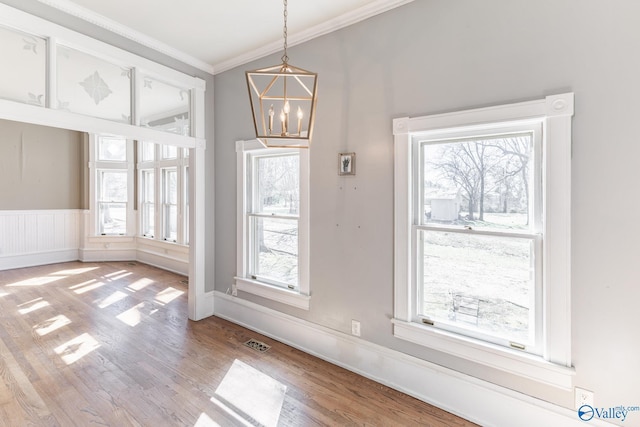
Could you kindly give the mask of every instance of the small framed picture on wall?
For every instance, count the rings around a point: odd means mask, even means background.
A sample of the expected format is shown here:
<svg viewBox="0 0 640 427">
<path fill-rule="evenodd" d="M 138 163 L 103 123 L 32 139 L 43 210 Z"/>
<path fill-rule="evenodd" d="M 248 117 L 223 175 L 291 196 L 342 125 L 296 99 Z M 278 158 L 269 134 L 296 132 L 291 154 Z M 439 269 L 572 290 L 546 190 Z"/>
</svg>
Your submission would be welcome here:
<svg viewBox="0 0 640 427">
<path fill-rule="evenodd" d="M 356 165 L 355 163 L 356 159 L 356 155 L 353 151 L 349 153 L 339 153 L 338 158 L 339 156 L 339 175 L 355 175 L 355 169 Z"/>
</svg>

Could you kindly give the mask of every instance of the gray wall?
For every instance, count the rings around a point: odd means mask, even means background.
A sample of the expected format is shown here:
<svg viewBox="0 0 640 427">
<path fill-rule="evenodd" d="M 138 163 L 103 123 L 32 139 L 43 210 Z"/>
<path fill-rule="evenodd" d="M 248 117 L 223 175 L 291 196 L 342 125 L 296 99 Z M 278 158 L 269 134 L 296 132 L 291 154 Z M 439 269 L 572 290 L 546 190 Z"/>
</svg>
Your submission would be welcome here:
<svg viewBox="0 0 640 427">
<path fill-rule="evenodd" d="M 78 132 L 3 120 L 0 121 L 0 210 L 65 209 L 79 209 L 83 207 L 81 193 L 83 178 L 81 171 L 81 160 L 83 153 L 82 134 Z"/>
<path fill-rule="evenodd" d="M 636 0 L 616 0 L 615 5 L 597 0 L 418 0 L 402 7 L 290 49 L 290 63 L 319 73 L 318 113 L 311 155 L 311 309 L 306 312 L 244 294 L 239 296 L 324 326 L 349 334 L 351 318 L 362 321 L 362 338 L 570 408 L 574 407 L 572 393 L 554 390 L 393 338 L 390 320 L 393 310 L 393 157 L 392 118 L 403 116 L 416 116 L 540 98 L 553 94 L 574 91 L 576 100 L 573 124 L 572 199 L 572 346 L 576 385 L 594 391 L 597 405 L 640 404 L 640 395 L 636 388 L 640 376 L 637 307 L 640 296 L 640 233 L 635 214 L 640 211 L 638 192 L 640 147 L 635 126 L 640 115 L 638 99 L 640 68 L 640 39 L 637 28 L 640 5 Z M 234 140 L 253 138 L 243 70 L 280 63 L 280 53 L 216 76 L 216 290 L 226 291 L 235 273 L 236 235 L 236 176 Z M 337 177 L 336 153 L 343 151 L 357 152 L 357 177 Z"/>
<path fill-rule="evenodd" d="M 214 149 L 213 145 L 214 131 L 213 77 L 212 75 L 127 39 L 90 23 L 66 14 L 43 4 L 36 0 L 0 0 L 5 4 L 50 21 L 70 29 L 110 44 L 192 76 L 198 77 L 206 81 L 205 103 L 206 107 L 205 115 L 206 125 L 205 136 L 208 142 L 208 146 L 205 156 L 206 182 L 205 216 L 210 217 L 214 211 L 214 195 L 213 191 L 214 173 L 213 169 L 214 161 Z M 205 273 L 206 287 L 207 292 L 213 290 L 214 276 L 213 268 L 214 238 L 214 226 L 207 224 L 205 247 L 207 258 Z"/>
</svg>

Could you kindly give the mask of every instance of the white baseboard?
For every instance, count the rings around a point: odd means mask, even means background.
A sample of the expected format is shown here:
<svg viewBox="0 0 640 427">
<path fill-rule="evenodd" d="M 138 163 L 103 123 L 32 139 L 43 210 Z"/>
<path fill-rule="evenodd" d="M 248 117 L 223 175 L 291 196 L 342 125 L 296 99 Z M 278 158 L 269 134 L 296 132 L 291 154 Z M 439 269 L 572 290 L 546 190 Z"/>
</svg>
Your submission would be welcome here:
<svg viewBox="0 0 640 427">
<path fill-rule="evenodd" d="M 188 260 L 184 261 L 173 257 L 151 251 L 137 249 L 136 254 L 137 261 L 156 267 L 182 275 L 188 276 L 189 272 L 189 267 Z"/>
<path fill-rule="evenodd" d="M 211 291 L 204 294 L 204 299 L 205 299 L 204 303 L 199 304 L 198 315 L 198 319 L 203 319 L 214 315 L 214 302 L 215 292 Z"/>
<path fill-rule="evenodd" d="M 78 249 L 67 249 L 65 250 L 59 250 L 22 254 L 3 256 L 0 257 L 0 271 L 4 270 L 27 267 L 65 262 L 74 261 L 78 260 Z"/>
<path fill-rule="evenodd" d="M 105 249 L 81 248 L 79 251 L 79 255 L 78 259 L 83 262 L 94 262 L 117 261 L 135 261 L 137 258 L 136 253 L 136 249 Z"/>
<path fill-rule="evenodd" d="M 484 426 L 509 426 L 530 427 L 549 426 L 584 427 L 585 423 L 578 418 L 577 411 L 567 409 L 431 363 L 295 317 L 287 315 L 251 302 L 216 291 L 214 303 L 214 315 L 233 322 L 400 391 L 466 419 Z M 609 423 L 594 419 L 588 424 L 599 427 L 614 426 Z"/>
</svg>

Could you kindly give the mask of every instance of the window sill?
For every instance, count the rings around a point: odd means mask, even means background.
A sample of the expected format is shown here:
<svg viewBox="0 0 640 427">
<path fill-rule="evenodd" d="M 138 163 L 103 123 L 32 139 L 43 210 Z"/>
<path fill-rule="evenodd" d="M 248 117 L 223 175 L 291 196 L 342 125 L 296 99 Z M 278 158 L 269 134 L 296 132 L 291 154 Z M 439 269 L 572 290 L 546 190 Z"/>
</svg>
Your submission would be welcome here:
<svg viewBox="0 0 640 427">
<path fill-rule="evenodd" d="M 541 357 L 483 342 L 426 326 L 395 319 L 391 319 L 394 326 L 394 336 L 429 348 L 528 379 L 549 385 L 564 390 L 571 390 L 573 385 L 573 379 L 575 372 L 574 368 L 555 364 L 545 360 Z"/>
<path fill-rule="evenodd" d="M 298 292 L 281 288 L 258 281 L 239 277 L 235 277 L 235 283 L 238 290 L 262 297 L 298 308 L 306 310 L 309 310 L 310 306 L 310 296 L 302 294 Z"/>
</svg>

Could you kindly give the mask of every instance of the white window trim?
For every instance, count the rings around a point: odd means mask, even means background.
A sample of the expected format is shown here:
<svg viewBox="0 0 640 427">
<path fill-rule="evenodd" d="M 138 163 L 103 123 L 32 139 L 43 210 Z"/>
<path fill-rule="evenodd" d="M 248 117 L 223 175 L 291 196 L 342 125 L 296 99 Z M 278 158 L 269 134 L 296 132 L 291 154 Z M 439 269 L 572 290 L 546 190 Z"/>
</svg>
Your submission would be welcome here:
<svg viewBox="0 0 640 427">
<path fill-rule="evenodd" d="M 235 289 L 302 309 L 309 310 L 310 304 L 309 264 L 309 179 L 309 154 L 307 149 L 265 148 L 258 140 L 236 141 L 237 163 L 237 271 L 234 284 Z M 298 261 L 299 285 L 296 291 L 275 286 L 249 278 L 248 271 L 248 252 L 249 238 L 247 222 L 245 216 L 247 209 L 247 164 L 246 157 L 249 152 L 257 153 L 256 149 L 271 153 L 278 151 L 283 153 L 295 151 L 300 153 L 300 201 L 298 227 Z"/>
<path fill-rule="evenodd" d="M 399 338 L 487 366 L 566 390 L 571 389 L 575 372 L 571 365 L 571 313 L 570 309 L 571 275 L 571 123 L 574 101 L 573 92 L 545 97 L 540 100 L 413 118 L 406 117 L 393 120 L 395 155 L 395 220 L 394 253 L 395 257 L 394 282 L 394 335 Z M 543 273 L 543 351 L 541 357 L 477 340 L 412 322 L 412 297 L 413 263 L 411 246 L 412 212 L 411 182 L 413 173 L 411 159 L 412 134 L 421 132 L 463 127 L 503 122 L 532 119 L 543 119 L 543 175 L 544 218 L 543 231 L 545 238 L 543 249 L 544 264 Z"/>
</svg>

